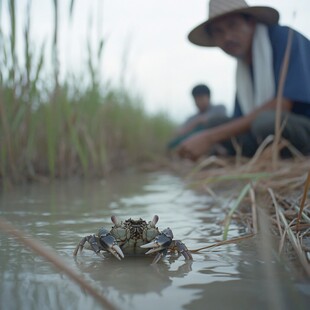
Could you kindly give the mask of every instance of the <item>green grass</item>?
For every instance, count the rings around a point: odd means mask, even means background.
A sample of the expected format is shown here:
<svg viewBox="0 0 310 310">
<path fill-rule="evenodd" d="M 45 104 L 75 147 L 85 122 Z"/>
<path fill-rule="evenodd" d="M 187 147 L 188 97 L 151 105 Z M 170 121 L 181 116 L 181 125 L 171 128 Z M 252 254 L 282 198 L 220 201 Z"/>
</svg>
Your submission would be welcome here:
<svg viewBox="0 0 310 310">
<path fill-rule="evenodd" d="M 37 107 L 32 109 L 30 104 L 21 97 L 13 96 L 12 91 L 8 86 L 1 85 L 0 102 L 2 121 L 0 131 L 1 146 L 0 171 L 1 178 L 21 179 L 30 178 L 40 175 L 55 177 L 67 177 L 75 175 L 83 176 L 94 175 L 102 176 L 107 172 L 137 164 L 163 154 L 165 143 L 169 138 L 174 127 L 171 121 L 163 113 L 151 116 L 146 113 L 141 102 L 137 99 L 130 97 L 126 92 L 118 90 L 110 90 L 105 96 L 98 94 L 96 90 L 87 90 L 78 97 L 69 98 L 69 88 L 60 86 L 56 96 L 53 96 L 53 100 L 41 101 Z M 39 92 L 33 99 L 38 100 L 40 96 Z"/>
<path fill-rule="evenodd" d="M 57 1 L 53 1 L 54 5 L 54 32 L 52 37 L 35 47 L 31 40 L 31 30 L 30 1 L 27 7 L 26 22 L 22 29 L 17 29 L 15 11 L 17 5 L 14 0 L 8 0 L 11 32 L 7 35 L 0 31 L 0 39 L 3 43 L 0 48 L 0 63 L 1 67 L 0 84 L 0 180 L 16 182 L 40 177 L 63 178 L 75 176 L 102 176 L 109 172 L 135 165 L 164 155 L 165 144 L 170 138 L 175 125 L 165 114 L 150 115 L 145 111 L 143 101 L 137 96 L 132 95 L 122 87 L 113 88 L 106 86 L 99 82 L 100 73 L 96 71 L 101 58 L 104 40 L 99 40 L 96 54 L 91 50 L 89 42 L 84 43 L 89 55 L 86 64 L 87 71 L 82 79 L 69 72 L 65 81 L 59 81 L 59 68 L 57 50 L 58 12 Z M 53 45 L 52 61 L 54 66 L 51 73 L 46 71 L 45 64 L 49 60 L 45 59 L 44 47 L 48 43 Z M 16 50 L 18 30 L 23 33 L 24 61 L 22 65 Z M 70 8 L 69 18 L 74 11 Z M 95 59 L 90 55 L 95 55 Z M 90 81 L 87 85 L 86 80 Z"/>
</svg>

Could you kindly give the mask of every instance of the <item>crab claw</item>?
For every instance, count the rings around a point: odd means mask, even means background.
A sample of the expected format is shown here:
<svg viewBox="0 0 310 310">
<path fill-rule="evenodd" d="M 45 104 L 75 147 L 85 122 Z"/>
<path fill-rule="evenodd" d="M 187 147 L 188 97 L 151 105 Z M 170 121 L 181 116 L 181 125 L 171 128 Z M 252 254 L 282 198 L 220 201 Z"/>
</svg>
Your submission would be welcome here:
<svg viewBox="0 0 310 310">
<path fill-rule="evenodd" d="M 116 244 L 114 245 L 110 248 L 107 249 L 107 251 L 108 251 L 112 254 L 119 260 L 123 259 L 124 257 L 124 255 L 120 247 Z"/>
<path fill-rule="evenodd" d="M 170 228 L 165 228 L 167 229 L 163 230 L 161 234 L 160 234 L 152 241 L 151 242 L 141 246 L 141 248 L 150 248 L 150 250 L 146 252 L 146 254 L 150 254 L 156 252 L 164 250 L 171 244 L 173 238 L 173 234 Z"/>
<path fill-rule="evenodd" d="M 109 233 L 106 234 L 100 236 L 100 242 L 101 244 L 105 249 L 107 251 L 114 255 L 118 260 L 120 260 L 125 257 L 121 249 L 118 245 L 114 237 Z"/>
</svg>

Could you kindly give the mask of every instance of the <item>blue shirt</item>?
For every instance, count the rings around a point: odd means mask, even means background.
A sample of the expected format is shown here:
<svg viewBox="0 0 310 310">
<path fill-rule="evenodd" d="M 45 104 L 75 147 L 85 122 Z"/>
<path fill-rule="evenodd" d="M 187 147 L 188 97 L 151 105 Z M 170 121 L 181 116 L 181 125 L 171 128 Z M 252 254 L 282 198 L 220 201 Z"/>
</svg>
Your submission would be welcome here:
<svg viewBox="0 0 310 310">
<path fill-rule="evenodd" d="M 297 31 L 293 30 L 293 35 L 288 70 L 284 86 L 283 97 L 293 101 L 292 113 L 300 114 L 310 118 L 310 41 Z M 288 35 L 290 27 L 274 25 L 268 27 L 271 44 L 273 52 L 273 66 L 276 89 L 276 93 L 278 91 L 278 87 L 281 69 L 287 44 Z M 240 105 L 236 96 L 234 112 L 234 117 L 239 117 L 243 115 Z"/>
</svg>

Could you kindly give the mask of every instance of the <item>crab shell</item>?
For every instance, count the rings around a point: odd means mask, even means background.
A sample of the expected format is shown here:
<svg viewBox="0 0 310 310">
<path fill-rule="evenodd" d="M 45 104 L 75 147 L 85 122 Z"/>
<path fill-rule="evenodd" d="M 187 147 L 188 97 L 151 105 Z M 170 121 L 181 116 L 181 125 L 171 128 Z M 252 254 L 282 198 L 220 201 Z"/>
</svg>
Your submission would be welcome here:
<svg viewBox="0 0 310 310">
<path fill-rule="evenodd" d="M 158 221 L 158 217 L 156 214 L 151 222 L 147 222 L 141 218 L 137 220 L 130 219 L 123 221 L 119 221 L 115 215 L 111 217 L 112 222 L 115 224 L 112 228 L 110 232 L 115 239 L 125 255 L 144 254 L 149 250 L 141 247 L 141 246 L 147 244 L 160 234 L 160 232 L 156 226 L 156 224 Z"/>
</svg>

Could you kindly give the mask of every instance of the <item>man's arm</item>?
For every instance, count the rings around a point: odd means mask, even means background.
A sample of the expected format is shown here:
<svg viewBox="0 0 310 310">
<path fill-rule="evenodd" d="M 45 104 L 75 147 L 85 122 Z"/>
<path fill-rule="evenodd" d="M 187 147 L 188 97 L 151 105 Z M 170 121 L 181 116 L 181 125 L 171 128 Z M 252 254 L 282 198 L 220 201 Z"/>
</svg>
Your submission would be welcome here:
<svg viewBox="0 0 310 310">
<path fill-rule="evenodd" d="M 202 125 L 207 125 L 210 118 L 218 116 L 226 116 L 226 107 L 223 105 L 213 105 L 209 108 L 208 112 L 203 113 L 199 115 L 199 114 L 194 117 L 188 121 L 183 125 L 176 131 L 176 137 L 185 135 L 186 134 L 191 132 L 197 127 Z"/>
<path fill-rule="evenodd" d="M 276 99 L 274 99 L 257 108 L 253 111 L 247 115 L 236 119 L 230 122 L 194 135 L 189 138 L 182 143 L 178 150 L 178 152 L 181 157 L 188 158 L 192 160 L 197 160 L 201 156 L 207 153 L 210 148 L 215 144 L 222 141 L 226 140 L 243 133 L 249 130 L 253 121 L 257 116 L 261 112 L 266 110 L 275 109 L 276 107 Z M 282 110 L 287 111 L 291 110 L 292 106 L 292 102 L 287 99 L 282 99 Z"/>
<path fill-rule="evenodd" d="M 193 118 L 180 127 L 176 132 L 175 137 L 183 136 L 184 135 L 190 132 L 199 125 L 204 124 L 207 122 L 207 118 L 206 114 L 201 114 L 203 115 L 198 115 Z"/>
</svg>

